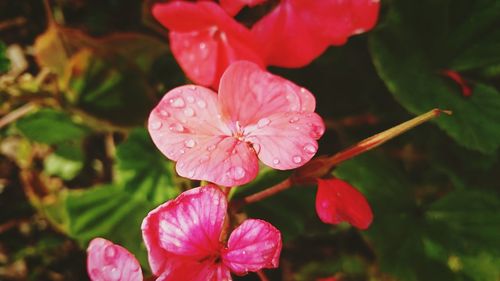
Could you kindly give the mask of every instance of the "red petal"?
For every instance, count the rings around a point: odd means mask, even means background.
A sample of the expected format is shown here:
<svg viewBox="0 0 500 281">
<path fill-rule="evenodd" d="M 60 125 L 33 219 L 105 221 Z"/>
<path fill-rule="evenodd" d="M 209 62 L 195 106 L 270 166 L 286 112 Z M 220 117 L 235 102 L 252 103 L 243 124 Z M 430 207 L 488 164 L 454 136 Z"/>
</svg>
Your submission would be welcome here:
<svg viewBox="0 0 500 281">
<path fill-rule="evenodd" d="M 237 14 L 243 7 L 247 5 L 251 7 L 252 7 L 267 1 L 268 0 L 221 0 L 219 1 L 221 6 L 229 15 L 233 16 Z"/>
<path fill-rule="evenodd" d="M 331 224 L 337 224 L 343 222 L 347 222 L 360 229 L 367 229 L 371 223 L 373 218 L 373 214 L 371 209 L 363 194 L 350 185 L 346 182 L 339 179 L 328 179 L 326 180 L 318 179 L 318 190 L 316 198 L 316 210 L 319 217 L 323 222 Z"/>
<path fill-rule="evenodd" d="M 125 281 L 142 281 L 143 279 L 141 268 L 136 258 L 129 252 L 126 249 L 107 240 L 102 238 L 95 238 L 90 243 L 87 249 L 88 256 L 87 259 L 87 268 L 89 276 L 92 281 L 114 281 L 118 280 Z"/>
<path fill-rule="evenodd" d="M 245 221 L 231 233 L 228 243 L 228 248 L 223 254 L 224 264 L 230 268 L 233 273 L 240 274 L 244 274 L 250 271 L 254 272 L 264 268 L 274 268 L 278 267 L 282 244 L 280 231 L 267 222 L 261 220 L 249 219 Z"/>
</svg>

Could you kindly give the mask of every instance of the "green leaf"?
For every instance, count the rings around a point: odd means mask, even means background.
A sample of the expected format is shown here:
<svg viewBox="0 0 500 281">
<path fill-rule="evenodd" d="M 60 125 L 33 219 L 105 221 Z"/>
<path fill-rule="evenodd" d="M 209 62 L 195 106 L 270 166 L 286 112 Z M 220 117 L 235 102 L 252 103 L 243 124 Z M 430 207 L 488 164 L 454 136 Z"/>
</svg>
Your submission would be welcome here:
<svg viewBox="0 0 500 281">
<path fill-rule="evenodd" d="M 152 142 L 146 129 L 137 129 L 132 131 L 128 139 L 117 147 L 117 164 L 116 168 L 118 176 L 118 181 L 126 190 L 155 204 L 160 204 L 177 196 L 180 192 L 175 180 L 176 175 L 173 162 L 169 161 L 159 152 Z"/>
<path fill-rule="evenodd" d="M 478 37 L 478 34 L 486 34 L 500 23 L 500 6 L 498 1 L 480 1 L 476 4 L 470 4 L 464 1 L 408 1 L 395 1 L 382 28 L 373 34 L 370 41 L 371 53 L 378 72 L 395 98 L 409 111 L 417 115 L 436 107 L 453 111 L 453 116 L 440 118 L 435 122 L 461 145 L 486 153 L 494 153 L 500 145 L 500 110 L 500 94 L 497 89 L 483 81 L 474 81 L 472 97 L 463 97 L 458 86 L 453 81 L 442 74 L 444 69 L 461 70 L 496 64 L 499 58 L 495 48 L 500 42 L 498 30 L 491 36 Z"/>
<path fill-rule="evenodd" d="M 70 180 L 77 176 L 84 166 L 85 157 L 82 150 L 81 143 L 75 144 L 62 144 L 57 147 L 55 151 L 44 159 L 44 169 L 47 174 L 53 176 L 57 176 L 65 180 Z"/>
<path fill-rule="evenodd" d="M 6 52 L 7 48 L 5 44 L 1 41 L 0 42 L 0 73 L 9 71 L 10 65 L 10 61 L 6 56 Z"/>
<path fill-rule="evenodd" d="M 374 222 L 364 234 L 372 242 L 382 270 L 390 273 L 404 280 L 471 280 L 482 280 L 473 276 L 466 277 L 466 273 L 454 264 L 454 260 L 486 254 L 500 258 L 500 240 L 497 235 L 500 231 L 500 199 L 498 194 L 482 190 L 470 190 L 458 189 L 442 195 L 444 191 L 437 188 L 433 191 L 433 198 L 429 201 L 415 196 L 424 188 L 412 184 L 405 173 L 393 163 L 383 158 L 368 153 L 343 163 L 335 170 L 335 175 L 349 182 L 365 194 L 374 211 Z"/>
<path fill-rule="evenodd" d="M 70 116 L 62 112 L 51 109 L 42 109 L 21 119 L 16 122 L 16 126 L 23 135 L 34 141 L 49 144 L 55 144 L 83 138 L 90 131 L 87 127 L 74 121 Z"/>
</svg>

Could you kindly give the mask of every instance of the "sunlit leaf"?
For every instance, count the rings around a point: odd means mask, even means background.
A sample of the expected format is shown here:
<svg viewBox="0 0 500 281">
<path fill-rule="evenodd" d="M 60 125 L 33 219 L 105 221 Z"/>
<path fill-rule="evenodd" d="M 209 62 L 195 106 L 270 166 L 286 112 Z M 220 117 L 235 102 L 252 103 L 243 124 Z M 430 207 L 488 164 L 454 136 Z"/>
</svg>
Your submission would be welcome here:
<svg viewBox="0 0 500 281">
<path fill-rule="evenodd" d="M 74 178 L 81 171 L 84 166 L 85 155 L 84 155 L 80 142 L 75 144 L 62 144 L 57 147 L 55 151 L 44 159 L 44 169 L 47 174 L 53 176 L 57 176 L 65 180 L 70 180 Z"/>
</svg>

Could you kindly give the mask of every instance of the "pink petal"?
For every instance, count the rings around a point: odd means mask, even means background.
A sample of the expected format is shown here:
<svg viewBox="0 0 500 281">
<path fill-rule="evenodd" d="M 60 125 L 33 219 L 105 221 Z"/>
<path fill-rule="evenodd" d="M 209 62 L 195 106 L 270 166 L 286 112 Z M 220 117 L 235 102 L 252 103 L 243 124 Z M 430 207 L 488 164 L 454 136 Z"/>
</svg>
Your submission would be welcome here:
<svg viewBox="0 0 500 281">
<path fill-rule="evenodd" d="M 169 201 L 150 212 L 143 222 L 143 233 L 144 239 L 148 241 L 154 239 L 155 241 L 146 242 L 146 245 L 157 246 L 166 251 L 172 254 L 188 257 L 192 259 L 202 259 L 212 255 L 218 251 L 219 247 L 219 238 L 227 208 L 227 199 L 220 189 L 212 185 L 208 185 L 192 189 L 184 192 L 174 200 Z M 149 246 L 147 250 L 151 250 Z"/>
<path fill-rule="evenodd" d="M 249 30 L 224 12 L 220 6 L 212 2 L 202 1 L 197 3 L 176 1 L 172 3 L 157 5 L 153 11 L 158 20 L 170 30 L 171 51 L 188 77 L 198 84 L 217 88 L 222 74 L 229 64 L 237 60 L 249 60 L 264 65 L 256 50 L 257 46 L 252 35 Z"/>
<path fill-rule="evenodd" d="M 254 25 L 251 30 L 259 44 L 262 58 L 263 57 L 266 64 L 284 67 L 302 67 L 308 64 L 324 52 L 328 46 L 328 42 L 322 40 L 316 35 L 316 31 L 311 29 L 308 25 L 300 16 L 300 10 L 294 9 L 290 0 L 283 0 L 274 10 L 265 16 Z M 319 1 L 310 1 L 314 3 Z"/>
<path fill-rule="evenodd" d="M 143 279 L 141 267 L 135 257 L 129 252 L 126 249 L 107 240 L 102 238 L 95 238 L 90 243 L 87 249 L 87 270 L 91 280 L 94 281 L 142 281 Z"/>
<path fill-rule="evenodd" d="M 176 169 L 179 175 L 193 179 L 206 180 L 224 186 L 233 186 L 245 184 L 255 178 L 258 172 L 258 162 L 255 152 L 248 143 L 240 141 L 233 137 L 224 137 L 208 138 L 203 139 L 199 138 L 196 140 L 200 143 L 180 157 L 176 165 Z"/>
<path fill-rule="evenodd" d="M 253 123 L 257 123 L 261 118 L 265 118 L 272 114 L 281 112 L 298 111 L 313 112 L 315 108 L 315 98 L 310 92 L 281 77 L 273 75 L 253 63 L 245 61 L 240 61 L 232 64 L 226 71 L 221 79 L 219 94 L 219 101 L 223 115 L 230 122 L 234 122 L 238 121 L 240 126 L 245 126 Z"/>
<path fill-rule="evenodd" d="M 222 264 L 217 264 L 212 261 L 195 262 L 191 261 L 186 261 L 174 270 L 170 272 L 162 274 L 161 276 L 156 279 L 156 281 L 230 281 L 232 280 L 230 272 L 228 268 Z"/>
<path fill-rule="evenodd" d="M 346 182 L 338 179 L 328 179 L 326 180 L 318 179 L 318 190 L 316 198 L 316 210 L 319 217 L 323 222 L 331 224 L 337 224 L 345 221 L 360 229 L 367 229 L 373 220 L 373 214 L 371 209 L 363 194 L 350 185 Z"/>
<path fill-rule="evenodd" d="M 228 249 L 222 254 L 224 264 L 230 268 L 233 273 L 240 274 L 244 274 L 250 271 L 254 272 L 264 268 L 274 268 L 278 267 L 280 254 L 282 246 L 281 235 L 278 229 L 265 221 L 253 219 L 249 219 L 245 221 L 231 233 L 228 243 Z"/>
<path fill-rule="evenodd" d="M 190 85 L 192 86 L 182 86 L 169 91 L 152 111 L 149 117 L 148 125 L 149 132 L 154 142 L 161 152 L 170 159 L 176 161 L 184 154 L 196 147 L 200 141 L 212 137 L 227 135 L 231 135 L 229 128 L 217 117 L 219 113 L 216 93 L 207 88 Z"/>
<path fill-rule="evenodd" d="M 266 2 L 268 0 L 221 0 L 219 1 L 221 6 L 229 15 L 233 16 L 239 13 L 239 12 L 244 6 L 249 5 L 247 6 L 253 7 L 259 4 Z"/>
<path fill-rule="evenodd" d="M 175 271 L 179 263 L 184 263 L 183 259 L 193 260 L 206 258 L 217 252 L 220 247 L 219 239 L 227 207 L 227 201 L 224 194 L 215 186 L 209 185 L 185 191 L 174 200 L 170 200 L 149 213 L 142 223 L 142 229 L 143 237 L 148 253 L 149 262 L 154 275 L 160 275 L 164 272 L 170 272 Z"/>
<path fill-rule="evenodd" d="M 314 113 L 307 113 L 287 112 L 272 115 L 265 119 L 261 119 L 253 128 L 246 139 L 253 144 L 260 160 L 265 164 L 276 169 L 284 170 L 297 168 L 303 165 L 311 159 L 317 151 L 318 145 L 316 140 L 320 138 L 323 134 L 325 129 L 324 124 L 320 116 Z"/>
</svg>

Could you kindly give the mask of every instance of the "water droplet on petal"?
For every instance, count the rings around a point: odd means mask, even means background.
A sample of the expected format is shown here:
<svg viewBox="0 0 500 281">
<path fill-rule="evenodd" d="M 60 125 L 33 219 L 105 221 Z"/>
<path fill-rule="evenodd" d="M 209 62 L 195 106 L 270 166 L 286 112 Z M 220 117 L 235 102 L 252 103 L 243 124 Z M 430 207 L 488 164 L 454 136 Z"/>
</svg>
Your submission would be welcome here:
<svg viewBox="0 0 500 281">
<path fill-rule="evenodd" d="M 150 129 L 156 130 L 160 129 L 162 126 L 162 122 L 160 121 L 153 121 L 150 126 L 152 128 Z"/>
<path fill-rule="evenodd" d="M 188 174 L 189 179 L 190 178 L 194 177 L 195 173 L 195 170 L 191 170 Z"/>
<path fill-rule="evenodd" d="M 259 128 L 261 128 L 268 125 L 268 123 L 269 125 L 271 121 L 267 118 L 263 118 L 259 120 L 257 124 Z"/>
<path fill-rule="evenodd" d="M 180 124 L 179 123 L 175 123 L 173 124 L 168 128 L 172 131 L 177 132 L 182 132 L 184 131 L 184 127 Z"/>
<path fill-rule="evenodd" d="M 196 143 L 193 139 L 189 139 L 184 142 L 185 146 L 189 148 L 193 148 L 196 144 Z"/>
<path fill-rule="evenodd" d="M 185 150 L 184 149 L 180 149 L 179 152 L 180 154 L 184 154 L 185 152 Z"/>
<path fill-rule="evenodd" d="M 299 121 L 299 117 L 295 116 L 296 117 L 291 117 L 293 118 L 289 119 L 289 123 L 294 123 L 298 121 Z"/>
<path fill-rule="evenodd" d="M 217 145 L 209 145 L 207 148 L 208 151 L 212 151 L 215 150 L 216 146 Z"/>
<path fill-rule="evenodd" d="M 184 110 L 184 114 L 189 117 L 191 117 L 195 115 L 195 113 L 193 109 L 189 107 Z"/>
<path fill-rule="evenodd" d="M 293 160 L 294 163 L 298 164 L 302 162 L 302 157 L 297 155 L 298 156 L 294 156 L 292 160 Z"/>
<path fill-rule="evenodd" d="M 246 255 L 246 251 L 244 249 L 242 252 L 243 255 Z"/>
<path fill-rule="evenodd" d="M 183 98 L 179 97 L 175 98 L 169 100 L 171 106 L 177 108 L 181 108 L 185 106 L 185 103 Z"/>
<path fill-rule="evenodd" d="M 203 43 L 203 42 L 199 44 L 199 48 L 202 50 L 206 48 L 206 43 Z"/>
<path fill-rule="evenodd" d="M 276 158 L 276 159 L 273 160 L 273 163 L 276 165 L 280 163 L 280 160 Z"/>
<path fill-rule="evenodd" d="M 110 245 L 105 248 L 105 253 L 104 253 L 106 258 L 112 259 L 116 254 L 116 250 L 113 245 Z"/>
<path fill-rule="evenodd" d="M 196 99 L 192 96 L 187 96 L 186 99 L 189 103 L 193 103 L 195 100 Z M 191 88 L 192 90 L 196 89 L 195 86 L 192 86 Z"/>
<path fill-rule="evenodd" d="M 315 146 L 311 144 L 307 144 L 309 145 L 304 146 L 304 151 L 308 153 L 312 154 L 316 153 L 317 150 Z"/>
<path fill-rule="evenodd" d="M 201 108 L 205 108 L 206 106 L 206 102 L 203 100 L 200 99 L 197 101 L 197 105 Z"/>
<path fill-rule="evenodd" d="M 199 159 L 199 163 L 203 163 L 208 161 L 210 157 L 206 155 L 202 155 Z"/>
<path fill-rule="evenodd" d="M 237 166 L 230 169 L 229 173 L 231 178 L 236 179 L 234 180 L 239 180 L 245 177 L 246 172 L 245 171 L 242 167 Z"/>
<path fill-rule="evenodd" d="M 165 110 L 161 110 L 160 112 L 160 116 L 161 115 L 165 117 L 169 117 L 169 113 Z"/>
</svg>

